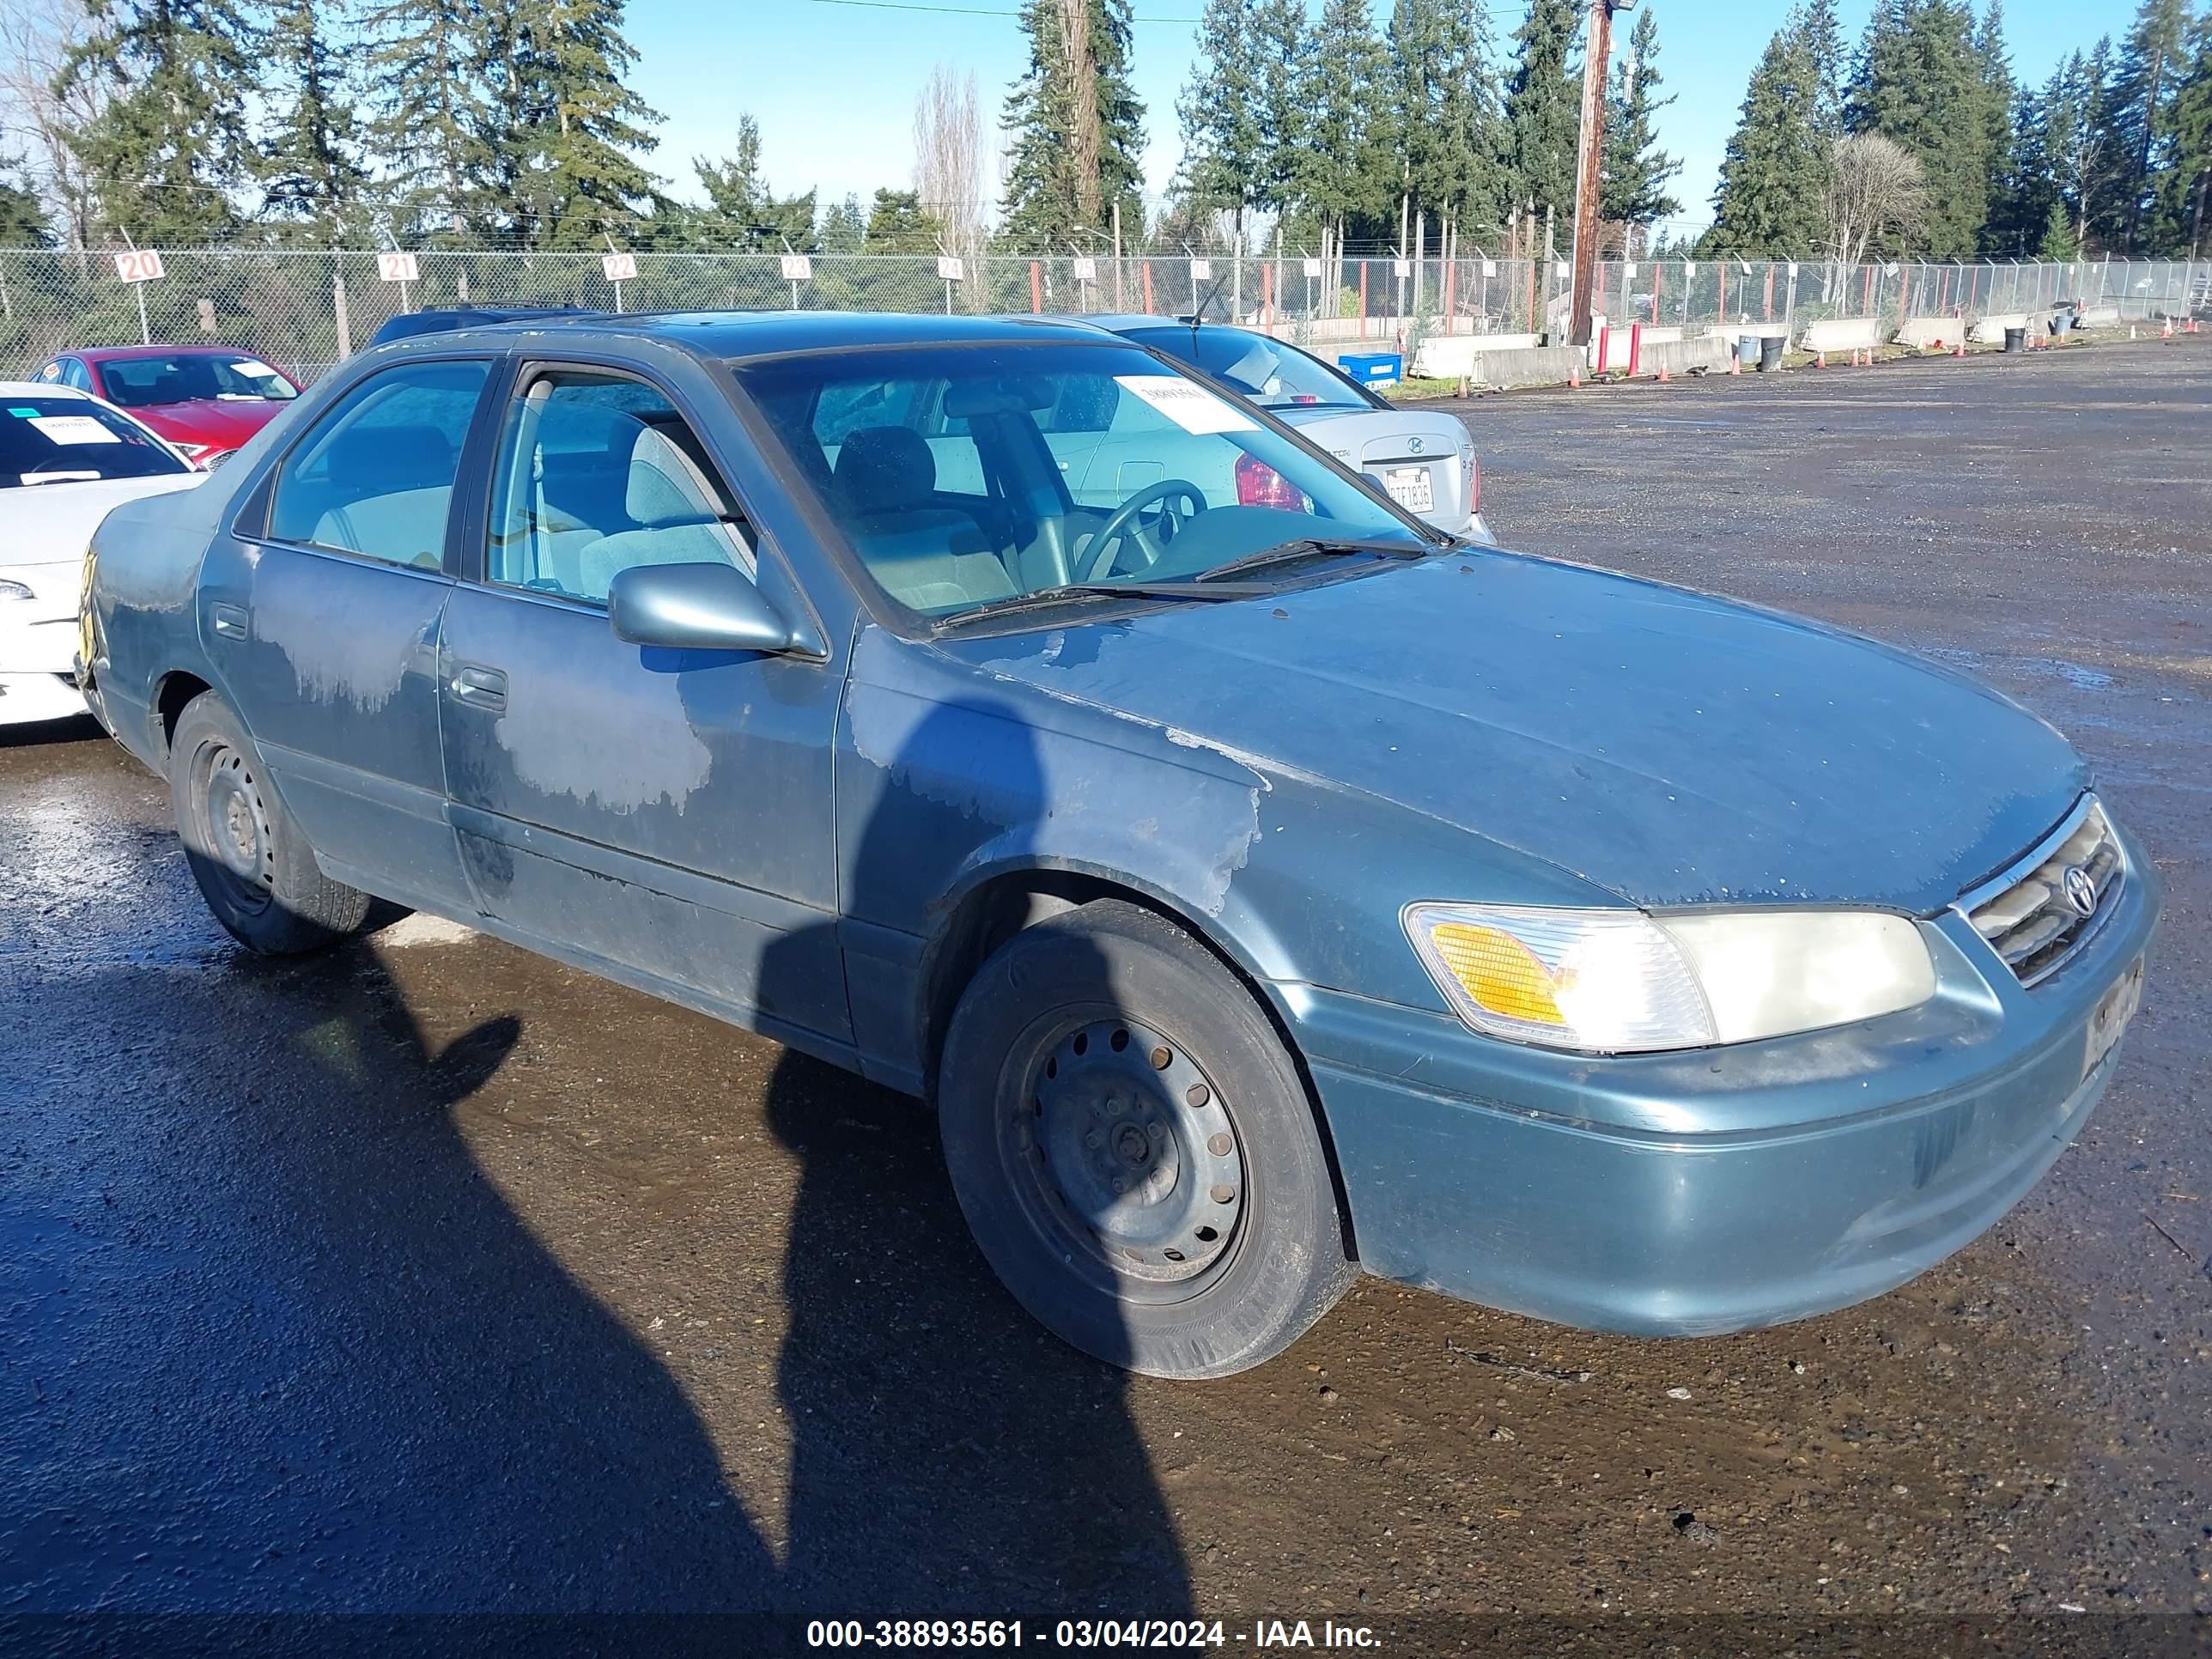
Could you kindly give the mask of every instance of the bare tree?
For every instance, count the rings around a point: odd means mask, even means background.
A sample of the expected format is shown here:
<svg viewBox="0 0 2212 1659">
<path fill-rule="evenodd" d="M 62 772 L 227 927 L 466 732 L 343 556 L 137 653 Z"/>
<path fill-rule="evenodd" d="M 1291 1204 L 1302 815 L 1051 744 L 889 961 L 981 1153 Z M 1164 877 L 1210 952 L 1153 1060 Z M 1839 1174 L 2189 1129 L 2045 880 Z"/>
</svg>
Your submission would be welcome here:
<svg viewBox="0 0 2212 1659">
<path fill-rule="evenodd" d="M 984 289 L 980 266 L 986 243 L 983 201 L 984 140 L 975 78 L 972 73 L 958 77 L 941 64 L 934 69 L 915 103 L 913 123 L 915 193 L 922 207 L 939 222 L 943 252 L 961 258 L 969 266 L 968 290 L 980 296 Z"/>
<path fill-rule="evenodd" d="M 70 133 L 95 125 L 101 118 L 111 94 L 100 76 L 75 76 L 66 94 L 55 89 L 70 55 L 91 28 L 90 14 L 77 0 L 10 0 L 0 7 L 0 154 L 27 150 L 33 183 L 64 221 L 69 246 L 82 254 L 97 207 L 93 188 L 68 140 Z"/>
<path fill-rule="evenodd" d="M 1833 141 L 1831 150 L 1831 178 L 1826 202 L 1831 258 L 1838 265 L 1862 263 L 1870 245 L 1893 234 L 1909 235 L 1922 228 L 1929 210 L 1925 179 L 1921 162 L 1892 139 L 1871 133 L 1846 136 Z"/>
</svg>

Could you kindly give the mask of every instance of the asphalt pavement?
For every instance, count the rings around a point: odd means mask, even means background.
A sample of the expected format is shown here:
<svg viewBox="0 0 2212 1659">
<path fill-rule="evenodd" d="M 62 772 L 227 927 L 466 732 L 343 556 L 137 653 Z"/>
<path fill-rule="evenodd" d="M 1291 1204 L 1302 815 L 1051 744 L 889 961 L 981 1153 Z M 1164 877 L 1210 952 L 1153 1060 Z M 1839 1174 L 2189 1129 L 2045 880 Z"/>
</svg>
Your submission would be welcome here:
<svg viewBox="0 0 2212 1659">
<path fill-rule="evenodd" d="M 1552 1637 L 1618 1652 L 1622 1628 L 1699 1644 L 1791 1631 L 1799 1652 L 1905 1630 L 1916 1652 L 2023 1630 L 2084 1652 L 2200 1648 L 2212 1632 L 2212 340 L 1489 398 L 1462 405 L 1486 464 L 1486 512 L 1507 543 L 1799 610 L 1932 654 L 1989 678 L 2073 737 L 2166 877 L 2170 911 L 2117 1081 L 2080 1142 L 1996 1230 L 1919 1280 L 1860 1309 L 1741 1336 L 1655 1343 L 1571 1332 L 1369 1279 L 1283 1358 L 1221 1383 L 1131 1381 L 1061 1348 L 1002 1294 L 967 1240 L 927 1126 L 906 1101 L 767 1042 L 429 918 L 406 918 L 326 958 L 264 963 L 236 950 L 204 912 L 173 836 L 166 787 L 87 725 L 0 736 L 0 1646 L 119 1628 L 41 1624 L 48 1613 L 694 1613 L 769 1607 L 809 1615 L 1192 1615 L 1365 1624 L 1404 1653 L 1475 1646 L 1506 1615 L 1550 1614 Z"/>
</svg>

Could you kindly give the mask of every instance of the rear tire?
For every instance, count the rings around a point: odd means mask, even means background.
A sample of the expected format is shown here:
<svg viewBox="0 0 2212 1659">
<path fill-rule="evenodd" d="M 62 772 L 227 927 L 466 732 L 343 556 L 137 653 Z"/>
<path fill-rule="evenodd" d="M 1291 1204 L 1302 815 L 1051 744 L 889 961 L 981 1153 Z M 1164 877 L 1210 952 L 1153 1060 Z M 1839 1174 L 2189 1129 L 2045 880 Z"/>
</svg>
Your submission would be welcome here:
<svg viewBox="0 0 2212 1659">
<path fill-rule="evenodd" d="M 210 911 L 225 929 L 246 947 L 263 955 L 290 955 L 325 948 L 358 931 L 370 912 L 370 896 L 325 877 L 316 865 L 312 848 L 269 782 L 258 753 L 235 714 L 210 690 L 194 698 L 179 714 L 171 739 L 168 769 L 175 817 L 193 876 Z"/>
<path fill-rule="evenodd" d="M 980 1248 L 1010 1292 L 1049 1330 L 1088 1354 L 1138 1372 L 1176 1379 L 1223 1376 L 1262 1363 L 1287 1347 L 1337 1301 L 1355 1276 L 1314 1115 L 1295 1064 L 1255 1000 L 1206 950 L 1169 921 L 1128 902 L 1099 900 L 1020 932 L 988 960 L 959 1000 L 938 1075 L 941 1135 L 952 1185 Z"/>
</svg>

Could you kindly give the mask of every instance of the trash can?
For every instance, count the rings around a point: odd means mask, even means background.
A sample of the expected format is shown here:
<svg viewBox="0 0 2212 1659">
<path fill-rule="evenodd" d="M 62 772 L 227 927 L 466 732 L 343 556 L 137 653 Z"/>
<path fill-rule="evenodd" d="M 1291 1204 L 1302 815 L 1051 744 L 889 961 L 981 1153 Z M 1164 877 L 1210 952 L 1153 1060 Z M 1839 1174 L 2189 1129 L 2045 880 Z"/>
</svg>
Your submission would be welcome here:
<svg viewBox="0 0 2212 1659">
<path fill-rule="evenodd" d="M 1363 386 L 1371 386 L 1396 385 L 1402 380 L 1404 358 L 1399 352 L 1344 356 L 1339 361 L 1340 368 L 1350 378 Z"/>
<path fill-rule="evenodd" d="M 2026 327 L 2022 326 L 2007 326 L 2004 331 L 2004 351 L 2008 354 L 2022 352 L 2025 349 L 2027 331 Z"/>
<path fill-rule="evenodd" d="M 1739 336 L 1735 354 L 1739 363 L 1744 366 L 1756 368 L 1759 359 L 1760 336 L 1747 333 Z"/>
<path fill-rule="evenodd" d="M 1781 368 L 1786 341 L 1783 337 L 1765 336 L 1760 337 L 1759 370 L 1763 373 L 1777 371 Z"/>
</svg>

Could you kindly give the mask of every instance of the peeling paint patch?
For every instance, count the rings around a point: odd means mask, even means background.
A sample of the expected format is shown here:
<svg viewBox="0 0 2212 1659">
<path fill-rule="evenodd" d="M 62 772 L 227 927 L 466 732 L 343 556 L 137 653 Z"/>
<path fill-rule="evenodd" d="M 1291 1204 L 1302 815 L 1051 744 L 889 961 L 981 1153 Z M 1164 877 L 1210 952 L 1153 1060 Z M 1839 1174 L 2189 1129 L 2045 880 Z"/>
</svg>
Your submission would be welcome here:
<svg viewBox="0 0 2212 1659">
<path fill-rule="evenodd" d="M 268 623 L 273 610 L 258 610 L 254 622 L 260 641 L 283 653 L 290 667 L 301 701 L 354 706 L 363 714 L 377 714 L 398 693 L 410 668 L 428 654 L 417 639 L 404 652 L 394 653 L 390 633 L 379 628 L 351 629 L 342 624 L 318 628 L 312 639 L 296 646 L 269 630 Z"/>
<path fill-rule="evenodd" d="M 493 723 L 494 738 L 508 757 L 520 780 L 549 796 L 569 795 L 586 806 L 629 813 L 667 803 L 680 812 L 693 793 L 707 786 L 714 755 L 693 727 L 683 701 L 680 675 L 581 676 L 540 668 L 518 655 L 507 665 L 509 710 Z M 625 708 L 610 711 L 607 701 L 617 696 Z"/>
</svg>

